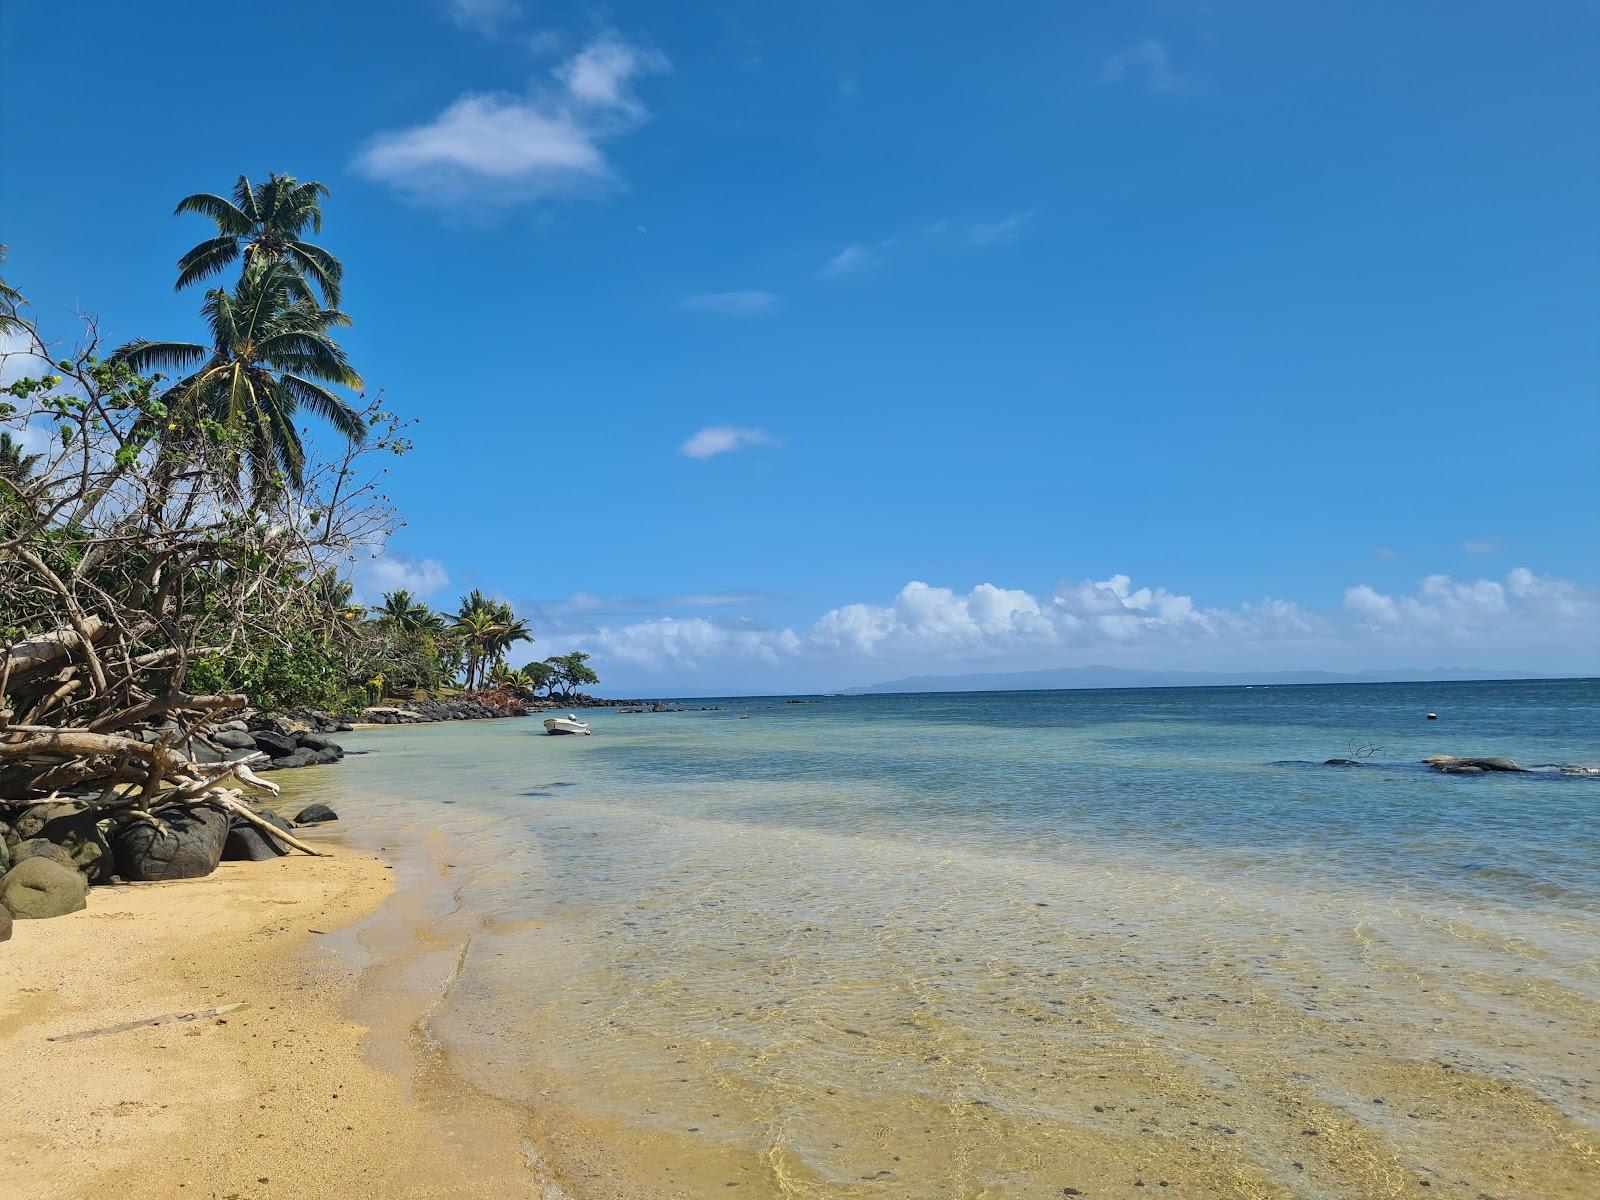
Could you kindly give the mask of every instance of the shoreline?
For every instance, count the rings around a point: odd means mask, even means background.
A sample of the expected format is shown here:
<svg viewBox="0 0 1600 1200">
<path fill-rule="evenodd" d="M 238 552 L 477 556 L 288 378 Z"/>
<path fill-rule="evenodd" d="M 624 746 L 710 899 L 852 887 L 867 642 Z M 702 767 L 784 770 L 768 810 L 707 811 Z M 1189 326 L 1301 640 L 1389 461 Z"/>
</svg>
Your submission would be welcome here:
<svg viewBox="0 0 1600 1200">
<path fill-rule="evenodd" d="M 438 994 L 429 984 L 439 947 L 418 936 L 429 922 L 430 888 L 396 888 L 398 873 L 429 870 L 438 845 L 390 862 L 319 837 L 336 850 L 325 859 L 296 855 L 261 863 L 226 863 L 205 879 L 96 888 L 88 910 L 47 921 L 21 921 L 0 965 L 0 1041 L 8 1058 L 0 1100 L 12 1116 L 0 1165 L 0 1193 L 18 1200 L 64 1200 L 94 1194 L 165 1198 L 369 1195 L 397 1198 L 537 1194 L 516 1113 L 468 1089 L 429 1057 L 418 1028 Z M 213 1016 L 50 1041 L 156 1017 L 242 1005 Z"/>
</svg>

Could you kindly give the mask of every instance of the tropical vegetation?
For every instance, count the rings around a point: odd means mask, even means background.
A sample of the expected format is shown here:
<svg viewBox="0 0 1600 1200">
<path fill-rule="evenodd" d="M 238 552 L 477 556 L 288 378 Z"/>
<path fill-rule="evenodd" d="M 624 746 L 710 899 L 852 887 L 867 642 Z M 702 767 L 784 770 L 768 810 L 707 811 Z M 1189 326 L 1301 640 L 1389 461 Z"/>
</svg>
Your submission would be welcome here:
<svg viewBox="0 0 1600 1200">
<path fill-rule="evenodd" d="M 379 491 L 374 455 L 406 453 L 408 426 L 370 395 L 337 336 L 351 321 L 337 306 L 345 271 L 334 254 L 305 238 L 322 230 L 325 185 L 273 174 L 260 184 L 240 176 L 229 199 L 208 192 L 185 197 L 177 212 L 205 216 L 217 231 L 178 260 L 177 288 L 210 281 L 199 306 L 203 338 L 142 338 L 106 349 L 92 320 L 69 350 L 41 334 L 17 288 L 0 283 L 0 562 L 0 796 L 103 787 L 108 795 L 200 794 L 209 775 L 165 744 L 141 740 L 132 731 L 165 717 L 190 730 L 246 705 L 353 710 L 384 696 L 418 697 L 493 686 L 512 698 L 567 697 L 599 681 L 582 651 L 512 668 L 507 660 L 535 634 L 509 602 L 474 589 L 446 613 L 401 589 L 368 606 L 356 593 L 347 568 L 382 545 L 398 522 Z"/>
</svg>

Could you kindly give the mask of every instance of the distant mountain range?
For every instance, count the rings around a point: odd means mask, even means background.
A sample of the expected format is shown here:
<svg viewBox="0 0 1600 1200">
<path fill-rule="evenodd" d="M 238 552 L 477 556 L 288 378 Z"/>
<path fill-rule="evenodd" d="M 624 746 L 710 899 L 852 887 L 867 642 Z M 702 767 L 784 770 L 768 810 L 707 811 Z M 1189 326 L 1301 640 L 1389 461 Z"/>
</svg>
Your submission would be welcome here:
<svg viewBox="0 0 1600 1200">
<path fill-rule="evenodd" d="M 1344 673 L 1318 671 L 1238 672 L 1166 671 L 1088 666 L 1018 672 L 909 677 L 862 687 L 843 689 L 843 694 L 1177 687 L 1422 682 L 1550 678 L 1559 677 L 1533 673 L 1460 668 Z"/>
</svg>

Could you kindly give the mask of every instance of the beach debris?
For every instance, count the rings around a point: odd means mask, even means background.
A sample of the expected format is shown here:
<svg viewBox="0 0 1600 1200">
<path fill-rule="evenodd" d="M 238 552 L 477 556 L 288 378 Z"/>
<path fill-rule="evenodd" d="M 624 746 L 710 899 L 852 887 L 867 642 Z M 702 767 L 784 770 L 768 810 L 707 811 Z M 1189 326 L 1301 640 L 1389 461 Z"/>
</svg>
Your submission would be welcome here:
<svg viewBox="0 0 1600 1200">
<path fill-rule="evenodd" d="M 65 1042 L 181 1022 L 191 1022 L 216 1018 L 248 1007 L 247 1000 L 194 1011 L 169 1013 L 154 1017 L 135 1020 L 98 1028 L 47 1037 L 48 1042 Z"/>
</svg>

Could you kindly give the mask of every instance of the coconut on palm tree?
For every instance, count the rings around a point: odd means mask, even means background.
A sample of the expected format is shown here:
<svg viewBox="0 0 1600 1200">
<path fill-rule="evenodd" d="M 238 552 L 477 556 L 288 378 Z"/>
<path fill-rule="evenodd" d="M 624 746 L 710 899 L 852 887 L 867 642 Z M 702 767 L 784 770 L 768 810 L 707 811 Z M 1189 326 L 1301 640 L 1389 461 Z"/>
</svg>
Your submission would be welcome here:
<svg viewBox="0 0 1600 1200">
<path fill-rule="evenodd" d="M 253 261 L 286 260 L 319 289 L 327 305 L 338 306 L 343 266 L 328 251 L 301 238 L 306 229 L 320 233 L 322 224 L 321 199 L 329 194 L 329 188 L 317 181 L 300 182 L 293 177 L 271 174 L 264 183 L 254 185 L 242 174 L 236 182 L 232 200 L 207 192 L 186 196 L 175 208 L 175 215 L 193 211 L 213 220 L 219 235 L 200 243 L 181 258 L 175 291 L 220 272 L 243 256 L 247 268 Z"/>
<path fill-rule="evenodd" d="M 210 331 L 210 345 L 139 340 L 120 348 L 112 358 L 141 373 L 168 368 L 191 370 L 161 397 L 172 416 L 167 432 L 193 433 L 208 422 L 238 440 L 244 462 L 258 491 L 277 479 L 295 488 L 302 486 L 305 452 L 295 421 L 303 410 L 315 414 L 357 445 L 365 440 L 367 429 L 359 413 L 326 385 L 360 388 L 362 381 L 329 331 L 350 322 L 343 313 L 319 306 L 296 269 L 282 260 L 258 258 L 248 262 L 234 292 L 217 289 L 207 292 L 202 311 Z"/>
</svg>

